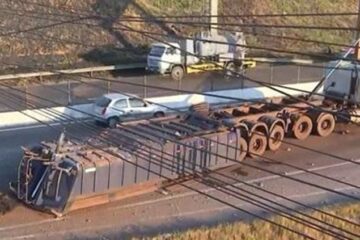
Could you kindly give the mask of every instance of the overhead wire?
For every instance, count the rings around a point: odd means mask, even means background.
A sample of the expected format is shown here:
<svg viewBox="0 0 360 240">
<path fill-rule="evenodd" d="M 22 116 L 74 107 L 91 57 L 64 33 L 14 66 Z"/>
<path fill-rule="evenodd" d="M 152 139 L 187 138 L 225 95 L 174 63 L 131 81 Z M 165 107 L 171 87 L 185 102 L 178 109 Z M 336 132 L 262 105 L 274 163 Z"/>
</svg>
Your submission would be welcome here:
<svg viewBox="0 0 360 240">
<path fill-rule="evenodd" d="M 295 12 L 291 13 L 275 13 L 253 14 L 225 14 L 215 15 L 205 14 L 197 15 L 155 15 L 152 17 L 161 18 L 194 18 L 192 17 L 201 18 L 217 17 L 224 18 L 229 17 L 233 18 L 246 17 L 267 17 L 265 18 L 272 17 L 312 17 L 335 16 L 356 16 L 359 14 L 356 12 L 298 12 L 298 13 Z M 69 12 L 74 12 L 74 14 L 81 13 L 89 13 L 92 11 L 72 7 L 60 6 L 54 6 L 50 4 L 45 4 L 31 1 L 27 0 L 20 0 L 21 3 L 27 5 L 32 5 L 55 10 L 60 11 L 58 10 Z M 129 16 L 125 15 L 125 17 L 133 18 L 135 16 Z"/>
<path fill-rule="evenodd" d="M 213 97 L 226 99 L 235 101 L 255 103 L 262 104 L 267 104 L 271 106 L 273 105 L 276 107 L 289 107 L 289 105 L 284 105 L 277 103 L 269 103 L 265 101 L 260 100 L 244 99 L 243 98 L 223 96 L 214 94 L 197 92 L 191 91 L 174 89 L 170 88 L 159 87 L 150 85 L 146 85 L 146 87 L 164 90 L 169 91 L 185 93 L 190 94 L 196 94 Z M 111 79 L 100 77 L 91 77 L 78 74 L 83 78 L 100 80 L 115 83 L 128 85 L 135 86 L 140 86 L 144 87 L 145 85 L 142 84 L 132 83 L 125 81 Z M 320 152 L 314 149 L 308 148 L 308 150 L 336 158 L 341 160 L 359 165 L 360 163 L 355 161 L 331 154 Z M 100 88 L 104 90 L 109 90 L 106 88 L 101 86 L 77 79 L 73 78 L 73 80 L 93 87 Z M 161 107 L 166 108 L 172 111 L 176 112 L 180 111 L 177 109 L 168 107 L 168 106 L 150 101 L 150 103 L 157 105 Z M 302 146 L 297 144 L 288 142 L 289 141 L 282 140 L 283 142 L 302 149 Z M 114 91 L 120 93 L 127 94 L 121 91 Z M 301 91 L 302 90 L 296 89 L 290 89 L 295 90 Z M 8 62 L 3 64 L 9 64 Z M 299 108 L 300 111 L 303 108 Z M 21 66 L 20 64 L 16 66 Z"/>
<path fill-rule="evenodd" d="M 259 190 L 266 190 L 247 183 L 238 179 L 232 178 L 232 180 L 237 180 L 241 182 L 241 183 L 251 187 L 255 188 Z M 306 205 L 300 203 L 285 197 L 280 195 L 276 195 L 277 197 L 281 197 L 285 199 L 294 203 L 300 204 L 301 206 L 305 207 Z M 77 123 L 80 122 L 81 124 L 85 124 L 85 123 L 74 118 L 69 115 L 72 119 L 70 120 L 77 122 Z M 56 110 L 52 110 L 57 112 L 59 113 L 61 118 L 63 117 L 61 112 L 60 112 Z M 32 96 L 34 97 L 42 99 L 40 100 L 45 100 L 45 99 L 38 96 Z M 343 221 L 347 221 L 349 220 L 341 218 L 339 219 Z M 329 215 L 336 218 L 339 218 L 338 216 L 334 215 Z M 45 109 L 42 111 L 52 111 L 49 109 Z M 320 210 L 321 213 L 326 214 L 328 214 L 327 213 Z M 314 210 L 317 210 L 313 208 L 309 207 L 311 206 L 306 206 Z M 356 224 L 353 222 L 348 222 L 348 223 L 352 224 Z M 229 178 L 231 177 L 223 175 L 222 176 Z M 268 193 L 273 194 L 273 192 L 271 192 L 265 191 Z M 47 106 L 39 106 L 44 108 Z M 8 93 L 3 93 L 6 94 L 10 94 Z M 32 105 L 35 107 L 37 106 Z M 67 115 L 69 114 L 64 114 Z M 221 173 L 216 173 L 219 174 Z M 49 101 L 48 99 L 47 101 Z"/>
<path fill-rule="evenodd" d="M 269 37 L 278 39 L 282 39 L 294 41 L 299 42 L 313 43 L 321 45 L 332 46 L 341 47 L 345 47 L 349 48 L 353 46 L 350 45 L 332 42 L 322 41 L 309 39 L 305 39 L 297 37 L 286 36 L 267 33 L 249 31 L 245 30 L 242 30 L 243 33 L 252 35 L 256 36 Z M 1 13 L 2 12 L 9 13 L 9 11 L 12 15 L 23 16 L 45 20 L 49 20 L 54 21 L 58 20 L 58 18 L 50 19 L 48 17 L 44 17 L 44 15 L 55 15 L 52 13 L 45 13 L 45 12 L 40 15 L 25 15 L 24 13 L 20 13 L 16 10 L 0 8 Z M 214 26 L 215 29 L 223 31 L 235 32 L 239 30 L 236 30 L 227 28 L 215 27 Z M 56 17 L 75 17 L 72 15 L 68 16 L 68 15 L 55 14 Z M 30 13 L 40 14 L 39 12 L 21 10 L 21 12 Z"/>
<path fill-rule="evenodd" d="M 332 112 L 318 107 L 319 106 L 316 106 L 307 100 L 292 96 L 292 95 L 285 92 L 275 87 L 271 84 L 262 82 L 261 81 L 257 81 L 249 77 L 240 74 L 234 71 L 231 71 L 225 68 L 225 67 L 214 61 L 209 61 L 209 62 L 214 64 L 219 67 L 223 68 L 225 70 L 229 71 L 233 74 L 236 74 L 236 76 L 240 76 L 245 79 L 249 81 L 258 83 L 258 84 L 268 88 L 272 90 L 290 98 L 308 105 L 308 106 L 312 107 L 313 110 L 318 110 L 330 113 Z M 161 43 L 179 50 L 182 52 L 191 56 L 200 57 L 201 60 L 201 56 L 199 56 L 186 50 L 179 48 L 181 47 L 176 47 L 171 44 L 154 37 L 148 34 L 142 34 L 142 35 L 153 40 L 158 41 Z M 347 117 L 340 113 L 335 114 L 340 118 L 348 120 Z M 129 31 L 138 32 L 138 31 L 133 29 L 129 27 L 127 27 Z M 354 124 L 356 124 L 360 125 L 359 123 L 354 122 Z M 332 114 L 334 114 L 333 111 Z"/>
<path fill-rule="evenodd" d="M 307 235 L 292 229 L 288 227 L 263 217 L 262 216 L 243 209 L 233 204 L 227 202 L 219 198 L 213 196 L 195 188 L 187 185 L 183 183 L 176 183 L 179 185 L 196 192 L 202 195 L 204 195 L 212 199 L 238 210 L 265 221 L 275 225 L 279 227 L 300 235 L 308 239 L 316 239 Z M 91 146 L 91 147 L 121 159 L 128 163 L 147 171 L 160 176 L 160 177 L 170 181 L 171 179 L 165 176 L 162 176 L 158 173 L 150 169 L 148 169 L 124 158 L 122 156 L 106 150 L 104 148 L 100 148 L 90 143 L 87 143 L 87 145 Z M 37 118 L 23 112 L 22 113 L 29 117 L 41 123 Z M 70 133 L 68 135 L 75 139 L 82 141 L 82 140 Z M 55 129 L 58 133 L 62 132 L 56 129 Z M 9 103 L 4 104 L 10 107 Z M 225 191 L 221 191 L 225 193 L 230 194 Z M 50 127 L 52 127 L 53 126 L 46 124 Z M 206 186 L 208 186 L 204 183 L 201 183 Z M 15 108 L 12 109 L 16 110 Z"/>
<path fill-rule="evenodd" d="M 263 204 L 265 203 L 260 202 L 255 199 L 250 197 L 250 200 L 257 202 L 258 204 L 255 204 L 244 199 L 241 200 L 251 203 L 249 204 L 254 204 L 254 205 L 265 209 L 266 210 L 268 210 L 274 212 L 274 211 L 268 204 L 265 204 L 266 209 L 265 207 L 259 206 L 259 204 Z M 265 201 L 267 201 L 271 202 L 271 203 L 279 206 L 285 208 L 285 209 L 294 211 L 299 214 L 300 214 L 304 215 L 299 211 L 295 210 L 279 204 L 274 201 L 267 199 L 265 199 Z M 230 184 L 230 186 L 231 186 L 239 190 L 247 192 L 247 193 L 255 195 L 256 197 L 262 199 L 263 201 L 264 199 L 265 198 L 261 196 L 250 192 L 238 187 L 234 186 Z M 296 222 L 304 220 L 305 219 L 299 218 L 295 218 L 296 220 L 293 221 L 297 221 Z M 275 211 L 279 211 L 284 214 L 286 214 L 287 213 L 278 209 L 275 209 Z M 354 234 L 343 229 L 341 230 L 355 236 Z M 316 225 L 314 226 L 323 230 L 320 225 Z M 335 235 L 335 236 L 343 238 L 344 236 L 339 235 Z M 330 231 L 330 233 L 334 234 L 338 234 L 336 232 Z M 238 192 L 231 191 L 234 193 L 232 194 L 239 194 Z M 240 194 L 243 197 L 249 197 L 243 194 Z M 215 179 L 213 180 L 221 182 L 219 179 Z M 222 182 L 222 185 L 224 184 L 228 184 L 226 182 Z M 316 220 L 322 223 L 322 222 L 315 218 L 315 219 L 312 220 Z M 280 214 L 281 216 L 285 217 L 287 217 L 281 214 Z M 169 156 L 174 158 L 174 156 L 173 155 Z M 306 223 L 305 225 L 309 227 L 308 223 L 307 225 Z M 115 139 L 113 138 L 115 137 L 111 136 L 112 139 Z M 7 93 L 3 92 L 5 93 L 3 94 L 9 94 Z M 294 219 L 292 218 L 289 219 L 292 220 Z M 289 217 L 294 217 L 295 216 L 291 216 Z M 327 228 L 326 231 L 329 231 Z M 47 111 L 49 110 L 45 110 L 43 111 Z M 335 227 L 333 226 L 329 225 L 332 227 Z M 189 147 L 191 146 L 186 145 Z M 307 216 L 310 217 L 311 219 L 311 216 Z M 154 154 L 156 153 L 151 153 Z"/>
<path fill-rule="evenodd" d="M 230 44 L 231 45 L 239 47 L 245 47 L 251 49 L 265 50 L 275 52 L 282 53 L 286 53 L 318 58 L 334 60 L 351 60 L 356 61 L 355 59 L 334 57 L 329 56 L 325 54 L 320 54 L 306 53 L 298 51 L 286 50 L 266 47 L 260 46 L 252 46 L 243 44 Z M 89 26 L 94 26 L 98 27 L 101 25 L 86 23 L 79 23 L 79 21 L 84 20 L 94 19 L 98 20 L 102 18 L 101 14 L 89 16 L 72 20 L 55 23 L 54 26 L 65 24 L 81 24 Z M 28 32 L 35 31 L 41 29 L 52 27 L 53 25 L 43 25 L 37 27 L 21 30 L 0 34 L 0 36 L 11 36 L 15 34 Z M 157 35 L 164 36 L 168 36 L 168 34 L 154 33 L 143 31 L 136 31 L 139 33 Z M 129 30 L 120 27 L 112 26 L 112 29 L 116 30 L 129 31 Z M 209 40 L 207 41 L 219 44 L 229 44 L 224 42 L 220 41 L 215 41 Z M 187 38 L 189 37 L 177 36 L 175 37 L 180 38 Z M 45 18 L 41 16 L 40 18 Z"/>
<path fill-rule="evenodd" d="M 240 162 L 235 159 L 227 159 L 230 161 L 255 169 L 283 177 L 288 179 L 315 187 L 334 193 L 345 196 L 351 199 L 356 200 L 360 200 L 360 198 L 355 197 L 352 195 L 347 194 L 332 190 L 332 189 L 321 186 L 307 181 L 295 178 L 292 177 L 285 174 L 283 174 L 270 170 L 251 164 L 243 162 Z M 336 179 L 334 179 L 325 175 L 320 174 L 305 170 L 306 169 L 300 169 L 305 172 L 316 175 L 316 176 L 320 176 L 326 179 L 343 184 L 356 188 L 360 188 L 360 187 L 350 183 L 346 183 L 340 180 Z M 96 116 L 92 114 L 85 111 L 80 110 L 70 106 L 68 106 L 69 109 L 92 117 L 96 117 Z M 43 100 L 47 101 L 51 103 L 56 103 L 56 102 L 36 95 L 34 94 L 28 93 L 29 96 L 32 96 L 37 98 Z M 19 92 L 23 92 L 22 90 L 14 88 L 8 85 L 0 83 L 0 86 Z M 274 162 L 279 162 L 277 161 L 267 157 L 262 156 L 258 156 Z M 291 166 L 295 168 L 299 169 L 301 168 Z M 208 154 L 214 154 L 212 153 L 208 152 L 210 153 Z M 184 144 L 182 143 L 177 143 L 180 144 Z M 223 156 L 218 156 L 221 157 Z"/>
</svg>

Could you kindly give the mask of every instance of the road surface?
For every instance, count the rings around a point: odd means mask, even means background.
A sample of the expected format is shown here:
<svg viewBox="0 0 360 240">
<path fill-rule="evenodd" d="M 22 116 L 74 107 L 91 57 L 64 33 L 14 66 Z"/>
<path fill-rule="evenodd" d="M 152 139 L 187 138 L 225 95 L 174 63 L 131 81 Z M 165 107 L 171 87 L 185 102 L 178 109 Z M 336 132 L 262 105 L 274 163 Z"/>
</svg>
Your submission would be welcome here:
<svg viewBox="0 0 360 240">
<path fill-rule="evenodd" d="M 149 235 L 180 230 L 203 225 L 210 225 L 231 221 L 252 219 L 250 216 L 217 202 L 206 196 L 193 192 L 182 186 L 177 185 L 169 188 L 164 192 L 157 192 L 105 205 L 71 213 L 63 218 L 57 219 L 52 216 L 29 209 L 17 202 L 12 210 L 0 217 L 0 239 L 12 240 L 22 239 L 118 239 L 133 236 Z M 303 149 L 287 144 L 283 144 L 280 151 L 275 153 L 267 153 L 267 157 L 278 160 L 278 164 L 260 159 L 256 160 L 248 159 L 244 160 L 269 170 L 326 187 L 355 196 L 360 197 L 359 189 L 322 178 L 306 172 L 300 171 L 284 165 L 280 162 L 287 162 L 302 168 L 360 186 L 359 165 L 322 154 Z M 238 180 L 244 181 L 312 206 L 322 206 L 335 202 L 347 202 L 351 199 L 272 174 L 237 165 L 219 171 Z M 21 156 L 20 146 L 34 144 L 42 140 L 52 140 L 58 134 L 45 127 L 40 126 L 0 131 L 0 145 L 0 192 L 7 192 L 7 182 L 16 178 L 16 168 Z M 353 126 L 340 126 L 334 134 L 324 140 L 316 135 L 299 144 L 329 154 L 333 154 L 359 162 L 360 158 L 359 146 L 360 136 L 360 128 Z M 264 216 L 266 211 L 240 200 L 215 190 L 210 186 L 192 180 L 184 184 L 259 215 Z M 241 184 L 237 181 L 227 180 L 229 184 L 235 184 L 240 187 L 277 201 L 287 206 L 299 209 L 299 207 L 280 198 L 276 198 L 260 191 Z M 89 137 L 90 133 L 83 130 L 80 125 L 70 125 L 68 130 L 80 137 L 84 138 Z M 285 140 L 294 143 L 300 142 L 290 139 Z M 62 126 L 55 126 L 54 129 L 60 130 Z M 219 178 L 214 172 L 211 176 Z M 348 134 L 343 134 L 345 130 L 349 130 Z M 105 129 L 98 128 L 97 132 Z"/>
<path fill-rule="evenodd" d="M 74 104 L 87 103 L 107 92 L 125 92 L 135 94 L 141 97 L 152 97 L 172 95 L 178 94 L 178 89 L 186 91 L 196 91 L 200 92 L 255 87 L 260 86 L 253 82 L 236 78 L 229 79 L 225 79 L 223 73 L 209 72 L 205 73 L 188 75 L 183 81 L 172 81 L 169 76 L 150 75 L 146 75 L 143 70 L 136 71 L 125 71 L 113 72 L 112 75 L 98 76 L 100 78 L 110 78 L 115 82 L 109 82 L 93 78 L 91 79 L 74 75 L 70 75 L 56 83 L 44 83 L 18 87 L 19 91 L 7 89 L 7 93 L 15 94 L 20 108 L 25 109 L 28 102 L 37 105 L 52 107 L 55 106 L 63 106 L 69 104 Z M 324 70 L 320 68 L 299 67 L 292 65 L 280 65 L 271 67 L 267 65 L 259 65 L 259 66 L 246 72 L 247 77 L 266 83 L 287 84 L 294 83 L 318 81 L 322 77 Z M 10 111 L 6 104 L 8 96 L 0 95 L 0 112 Z M 174 91 L 145 87 L 143 85 L 149 85 L 174 89 Z M 30 95 L 40 96 L 43 98 L 52 100 L 52 102 L 44 101 Z"/>
</svg>

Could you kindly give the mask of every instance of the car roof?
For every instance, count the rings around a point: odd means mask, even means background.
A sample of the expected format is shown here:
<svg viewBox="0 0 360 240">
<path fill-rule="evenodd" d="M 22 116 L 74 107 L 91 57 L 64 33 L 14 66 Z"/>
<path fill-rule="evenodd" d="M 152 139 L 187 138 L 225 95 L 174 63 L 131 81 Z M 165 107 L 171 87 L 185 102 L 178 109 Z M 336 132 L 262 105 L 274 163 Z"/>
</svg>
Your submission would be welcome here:
<svg viewBox="0 0 360 240">
<path fill-rule="evenodd" d="M 139 98 L 138 96 L 131 94 L 125 93 L 127 94 L 113 93 L 109 93 L 104 95 L 103 96 L 111 100 L 126 99 L 130 97 L 134 97 Z"/>
</svg>

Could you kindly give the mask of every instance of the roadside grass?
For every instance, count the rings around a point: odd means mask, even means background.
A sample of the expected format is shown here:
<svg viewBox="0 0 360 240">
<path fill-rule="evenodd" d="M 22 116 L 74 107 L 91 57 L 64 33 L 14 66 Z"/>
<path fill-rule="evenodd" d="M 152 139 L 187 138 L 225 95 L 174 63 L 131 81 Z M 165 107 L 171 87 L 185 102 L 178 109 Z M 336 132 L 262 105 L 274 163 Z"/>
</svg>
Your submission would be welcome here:
<svg viewBox="0 0 360 240">
<path fill-rule="evenodd" d="M 272 239 L 291 240 L 302 239 L 301 237 L 284 229 L 279 228 L 267 222 L 260 220 L 255 220 L 249 223 L 239 222 L 231 223 L 227 223 L 212 227 L 202 227 L 172 234 L 167 234 L 141 239 L 152 240 L 261 240 Z M 324 208 L 323 210 L 341 217 L 351 220 L 360 224 L 360 203 L 350 203 L 348 204 L 336 205 Z M 278 216 L 269 218 L 272 220 L 290 228 L 309 235 L 319 240 L 329 240 L 334 238 L 331 237 L 292 221 Z M 309 212 L 309 215 L 317 218 L 344 229 L 357 234 L 360 234 L 360 228 L 317 212 Z"/>
<path fill-rule="evenodd" d="M 162 22 L 134 22 L 117 19 L 122 16 L 147 17 L 185 15 L 199 15 L 208 14 L 208 8 L 207 1 L 201 0 L 129 0 L 125 1 L 107 0 L 80 0 L 53 0 L 48 4 L 55 8 L 51 9 L 33 5 L 34 11 L 42 12 L 46 16 L 51 13 L 63 14 L 70 10 L 74 13 L 80 11 L 100 14 L 106 16 L 116 16 L 110 21 L 95 22 L 97 26 L 90 27 L 80 24 L 66 24 L 52 28 L 42 29 L 40 33 L 30 32 L 23 36 L 4 36 L 0 41 L 0 54 L 12 60 L 19 60 L 19 65 L 31 65 L 36 62 L 35 68 L 63 68 L 68 65 L 87 65 L 111 64 L 134 61 L 148 52 L 149 47 L 155 40 L 138 33 L 116 30 L 119 24 L 127 25 L 137 30 L 143 30 L 165 34 L 162 40 L 172 36 L 172 30 L 186 36 L 192 36 L 199 31 L 208 29 L 207 25 L 202 27 Z M 329 46 L 262 36 L 261 33 L 339 43 L 349 44 L 353 36 L 352 31 L 314 30 L 290 28 L 229 27 L 233 30 L 249 32 L 245 35 L 249 45 L 272 48 L 276 48 L 309 52 L 325 52 L 329 50 Z M 336 0 L 320 0 L 314 1 L 300 0 L 219 0 L 219 15 L 229 15 L 279 13 L 334 12 L 354 12 L 357 8 L 357 0 L 340 1 Z M 220 19 L 219 22 L 246 24 L 292 25 L 352 27 L 356 26 L 356 16 L 342 16 L 338 17 L 312 17 L 242 18 Z M 33 18 L 26 16 L 15 16 L 4 13 L 0 18 L 4 29 L 25 29 L 48 24 L 47 20 Z M 18 11 L 27 10 L 26 5 L 15 4 L 11 7 Z M 208 18 L 201 19 L 193 18 L 180 20 L 208 22 Z M 5 65 L 1 68 L 11 73 L 13 68 Z M 0 1 L 0 7 L 9 7 L 5 1 Z M 259 52 L 253 50 L 248 52 L 255 56 Z M 332 52 L 337 52 L 341 48 L 331 48 Z M 59 17 L 58 21 L 69 19 L 65 17 Z M 34 0 L 33 3 L 42 3 L 42 0 Z M 260 51 L 261 56 L 267 52 Z M 277 53 L 272 55 L 277 56 L 283 54 Z"/>
</svg>

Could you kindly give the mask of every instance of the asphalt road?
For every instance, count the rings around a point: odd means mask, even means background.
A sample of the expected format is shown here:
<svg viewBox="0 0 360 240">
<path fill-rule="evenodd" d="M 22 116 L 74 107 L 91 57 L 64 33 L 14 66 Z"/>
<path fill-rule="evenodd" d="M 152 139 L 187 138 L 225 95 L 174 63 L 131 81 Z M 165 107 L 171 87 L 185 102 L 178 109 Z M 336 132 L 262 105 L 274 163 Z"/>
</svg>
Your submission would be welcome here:
<svg viewBox="0 0 360 240">
<path fill-rule="evenodd" d="M 221 223 L 238 220 L 248 220 L 252 217 L 217 202 L 203 195 L 190 191 L 183 187 L 177 185 L 167 189 L 167 196 L 162 193 L 153 193 L 94 208 L 74 212 L 60 219 L 55 219 L 51 216 L 29 209 L 18 203 L 11 211 L 0 217 L 0 238 L 10 240 L 25 239 L 117 239 L 137 235 L 137 236 L 175 231 L 191 227 Z M 248 159 L 246 161 L 260 167 L 313 183 L 355 196 L 360 197 L 359 189 L 322 178 L 307 172 L 300 171 L 284 165 L 280 162 L 287 162 L 310 171 L 326 175 L 355 185 L 360 187 L 360 165 L 343 161 L 339 159 L 286 144 L 283 144 L 280 151 L 275 153 L 268 152 L 266 156 L 280 161 L 276 163 L 260 159 L 256 160 Z M 312 206 L 322 206 L 335 202 L 351 201 L 351 199 L 314 187 L 261 171 L 237 165 L 220 171 L 241 181 L 246 181 L 260 187 Z M 59 134 L 44 127 L 4 130 L 0 131 L 0 180 L 0 192 L 7 192 L 7 181 L 15 179 L 17 165 L 21 156 L 20 146 L 34 144 L 42 140 L 51 140 Z M 335 133 L 325 140 L 319 137 L 314 136 L 299 144 L 329 154 L 334 154 L 350 160 L 360 161 L 359 145 L 360 137 L 360 128 L 353 126 L 340 126 Z M 185 184 L 259 215 L 266 216 L 267 212 L 243 201 L 217 191 L 196 181 L 190 181 Z M 228 184 L 233 184 L 279 202 L 287 206 L 302 209 L 282 199 L 275 198 L 250 187 L 228 180 Z M 77 125 L 73 125 L 67 130 L 80 137 L 87 138 L 90 134 Z M 344 130 L 350 130 L 346 135 L 340 134 Z M 290 139 L 285 140 L 295 143 L 300 142 Z M 213 177 L 220 177 L 213 172 Z M 61 130 L 60 125 L 54 129 Z M 104 130 L 99 127 L 98 131 Z"/>
<path fill-rule="evenodd" d="M 27 103 L 31 103 L 37 106 L 63 106 L 69 104 L 75 104 L 86 103 L 103 94 L 109 92 L 125 92 L 135 94 L 144 97 L 154 97 L 179 94 L 176 90 L 180 89 L 186 91 L 197 91 L 201 92 L 232 89 L 239 88 L 255 87 L 259 84 L 245 80 L 234 78 L 225 78 L 222 73 L 211 72 L 188 75 L 186 78 L 179 82 L 171 80 L 169 76 L 150 75 L 146 75 L 144 71 L 139 70 L 137 71 L 125 71 L 113 72 L 111 76 L 97 76 L 101 78 L 111 78 L 116 82 L 109 82 L 102 80 L 85 78 L 74 75 L 70 75 L 65 79 L 60 79 L 58 83 L 44 83 L 18 87 L 19 91 L 6 89 L 8 93 L 15 94 L 19 107 L 25 109 Z M 246 73 L 247 77 L 266 83 L 286 84 L 293 83 L 316 81 L 322 78 L 324 70 L 320 68 L 301 67 L 290 65 L 280 65 L 271 67 L 267 65 L 261 65 L 253 69 L 249 69 Z M 2 102 L 7 102 L 8 97 L 0 94 L 0 111 L 10 111 Z M 142 85 L 150 85 L 174 89 L 174 91 L 165 90 L 148 87 L 144 87 Z M 52 102 L 42 100 L 30 95 L 40 96 L 43 98 L 52 100 Z"/>
</svg>

